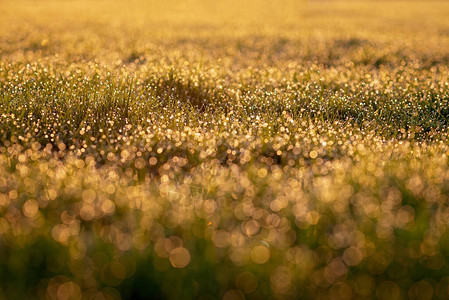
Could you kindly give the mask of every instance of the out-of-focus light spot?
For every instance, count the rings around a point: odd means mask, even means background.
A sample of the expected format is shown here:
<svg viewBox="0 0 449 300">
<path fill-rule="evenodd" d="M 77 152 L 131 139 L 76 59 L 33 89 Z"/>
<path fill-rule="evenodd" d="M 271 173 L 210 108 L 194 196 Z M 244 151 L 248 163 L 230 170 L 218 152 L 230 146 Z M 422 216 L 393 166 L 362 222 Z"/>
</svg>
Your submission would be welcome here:
<svg viewBox="0 0 449 300">
<path fill-rule="evenodd" d="M 314 159 L 317 158 L 318 154 L 317 151 L 313 150 L 309 153 L 310 158 Z"/>
<path fill-rule="evenodd" d="M 143 169 L 146 165 L 146 163 L 144 159 L 142 158 L 137 158 L 134 162 L 135 167 L 138 169 Z"/>
<path fill-rule="evenodd" d="M 67 282 L 60 285 L 57 290 L 57 299 L 60 300 L 77 300 L 81 299 L 81 291 L 80 287 L 76 284 L 72 282 Z"/>
<path fill-rule="evenodd" d="M 115 210 L 115 206 L 114 202 L 108 199 L 102 202 L 104 203 L 101 204 L 101 208 L 104 214 L 112 214 Z"/>
<path fill-rule="evenodd" d="M 230 238 L 229 233 L 223 230 L 218 230 L 220 231 L 215 232 L 212 237 L 212 240 L 215 246 L 219 248 L 224 248 L 228 246 Z"/>
<path fill-rule="evenodd" d="M 316 211 L 311 211 L 307 213 L 306 218 L 306 222 L 311 225 L 315 225 L 318 224 L 320 218 L 320 214 Z"/>
<path fill-rule="evenodd" d="M 94 201 L 96 197 L 96 192 L 94 190 L 90 189 L 87 189 L 82 192 L 82 198 L 84 201 L 89 203 Z"/>
<path fill-rule="evenodd" d="M 417 282 L 412 285 L 408 292 L 409 298 L 409 299 L 414 300 L 430 300 L 433 298 L 434 292 L 432 285 L 428 282 L 424 280 Z"/>
<path fill-rule="evenodd" d="M 266 168 L 260 168 L 257 173 L 257 175 L 261 178 L 265 178 L 267 176 L 268 172 Z"/>
<path fill-rule="evenodd" d="M 259 246 L 255 246 L 251 251 L 251 259 L 254 263 L 259 264 L 263 264 L 267 262 L 269 260 L 270 256 L 270 252 L 268 248 L 262 245 L 257 245 Z"/>
<path fill-rule="evenodd" d="M 395 222 L 398 227 L 402 228 L 414 220 L 415 213 L 414 208 L 408 205 L 405 205 L 400 208 L 397 213 Z"/>
<path fill-rule="evenodd" d="M 88 221 L 92 220 L 95 216 L 95 210 L 92 206 L 88 205 L 84 205 L 80 210 L 80 216 L 82 220 Z"/>
<path fill-rule="evenodd" d="M 178 268 L 183 268 L 187 266 L 189 264 L 190 260 L 190 254 L 188 250 L 186 248 L 182 247 L 178 247 L 178 248 L 173 249 L 170 253 L 169 259 L 173 267 Z"/>
<path fill-rule="evenodd" d="M 18 196 L 18 192 L 15 190 L 10 190 L 8 194 L 10 199 L 13 200 L 15 200 Z"/>
<path fill-rule="evenodd" d="M 110 263 L 110 269 L 113 276 L 119 279 L 125 279 L 126 277 L 126 268 L 121 264 L 118 262 L 114 261 Z"/>
<path fill-rule="evenodd" d="M 291 288 L 292 282 L 292 275 L 287 269 L 283 267 L 280 267 L 271 275 L 270 280 L 272 290 L 277 294 L 284 294 L 288 292 Z"/>
<path fill-rule="evenodd" d="M 259 231 L 260 227 L 259 223 L 255 220 L 250 220 L 252 221 L 248 221 L 245 225 L 245 233 L 249 236 L 251 236 L 255 234 Z"/>
<path fill-rule="evenodd" d="M 118 249 L 122 251 L 126 251 L 130 249 L 132 249 L 131 248 L 133 244 L 133 238 L 131 234 L 127 233 L 123 233 L 118 235 L 115 241 L 115 244 Z"/>
<path fill-rule="evenodd" d="M 156 157 L 153 157 L 149 158 L 149 163 L 152 167 L 153 166 L 157 164 L 157 158 Z"/>
<path fill-rule="evenodd" d="M 60 225 L 55 225 L 52 230 L 52 237 L 57 241 L 61 243 L 65 243 L 68 239 L 70 236 L 70 231 L 68 226 L 64 224 L 58 224 Z"/>
<path fill-rule="evenodd" d="M 437 296 L 441 299 L 449 299 L 449 276 L 446 276 L 439 281 L 435 288 L 435 292 Z"/>
<path fill-rule="evenodd" d="M 354 247 L 350 247 L 345 250 L 343 254 L 343 259 L 345 263 L 349 266 L 354 266 L 359 265 L 363 258 L 362 252 L 359 249 Z"/>
<path fill-rule="evenodd" d="M 340 282 L 342 283 L 337 283 L 332 286 L 329 291 L 329 293 L 330 299 L 335 300 L 349 300 L 353 298 L 353 292 L 351 287 L 348 283 L 344 282 Z"/>
<path fill-rule="evenodd" d="M 244 300 L 245 298 L 244 294 L 241 291 L 237 290 L 228 290 L 224 295 L 222 299 L 225 300 Z"/>
<path fill-rule="evenodd" d="M 37 214 L 39 207 L 38 201 L 31 199 L 25 202 L 22 208 L 22 211 L 24 215 L 31 218 L 35 216 Z"/>
</svg>

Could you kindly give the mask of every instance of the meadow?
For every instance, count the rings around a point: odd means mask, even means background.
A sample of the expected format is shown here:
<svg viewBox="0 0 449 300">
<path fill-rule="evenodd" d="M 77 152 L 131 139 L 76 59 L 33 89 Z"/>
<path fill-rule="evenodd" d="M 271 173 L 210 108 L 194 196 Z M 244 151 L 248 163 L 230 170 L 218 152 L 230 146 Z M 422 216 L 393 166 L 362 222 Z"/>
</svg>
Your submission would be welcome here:
<svg viewBox="0 0 449 300">
<path fill-rule="evenodd" d="M 362 300 L 449 299 L 449 3 L 442 1 L 384 1 L 202 0 L 60 1 L 0 0 L 0 299 L 93 300 L 139 299 L 195 299 L 208 300 L 281 299 Z"/>
</svg>

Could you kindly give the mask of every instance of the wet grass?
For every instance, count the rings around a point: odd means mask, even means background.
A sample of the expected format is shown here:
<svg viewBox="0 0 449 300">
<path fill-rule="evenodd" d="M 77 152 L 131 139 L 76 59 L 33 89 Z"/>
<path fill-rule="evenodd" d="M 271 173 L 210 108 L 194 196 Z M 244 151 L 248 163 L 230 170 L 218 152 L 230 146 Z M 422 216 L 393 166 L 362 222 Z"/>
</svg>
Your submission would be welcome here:
<svg viewBox="0 0 449 300">
<path fill-rule="evenodd" d="M 35 2 L 0 3 L 4 15 L 0 24 L 0 86 L 0 299 L 421 299 L 447 299 L 449 294 L 449 165 L 448 160 L 449 92 L 447 5 L 443 2 L 328 2 L 249 2 L 236 11 L 230 3 L 194 0 L 181 5 L 175 1 L 129 2 Z"/>
</svg>

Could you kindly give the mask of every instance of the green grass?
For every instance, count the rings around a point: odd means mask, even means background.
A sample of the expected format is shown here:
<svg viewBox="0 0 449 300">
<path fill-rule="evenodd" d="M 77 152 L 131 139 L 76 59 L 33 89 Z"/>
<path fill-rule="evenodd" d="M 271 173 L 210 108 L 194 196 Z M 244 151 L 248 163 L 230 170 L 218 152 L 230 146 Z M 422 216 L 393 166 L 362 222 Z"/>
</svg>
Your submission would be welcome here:
<svg viewBox="0 0 449 300">
<path fill-rule="evenodd" d="M 379 2 L 249 1 L 245 4 L 234 1 L 141 2 L 137 1 L 56 1 L 1 3 L 0 38 L 0 299 L 386 299 L 447 299 L 449 295 L 449 140 L 449 55 L 447 4 L 443 2 Z"/>
</svg>

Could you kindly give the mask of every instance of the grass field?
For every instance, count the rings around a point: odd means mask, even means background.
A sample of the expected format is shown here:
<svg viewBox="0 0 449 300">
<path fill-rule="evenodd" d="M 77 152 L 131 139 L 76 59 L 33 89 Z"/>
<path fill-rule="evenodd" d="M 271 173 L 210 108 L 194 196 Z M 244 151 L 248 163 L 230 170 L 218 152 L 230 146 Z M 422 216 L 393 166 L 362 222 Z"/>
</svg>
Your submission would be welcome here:
<svg viewBox="0 0 449 300">
<path fill-rule="evenodd" d="M 96 299 L 199 299 L 203 300 L 284 299 L 385 299 L 449 300 L 449 3 L 444 1 L 293 1 L 289 0 L 85 1 L 3 1 L 0 7 L 0 299 Z"/>
</svg>

